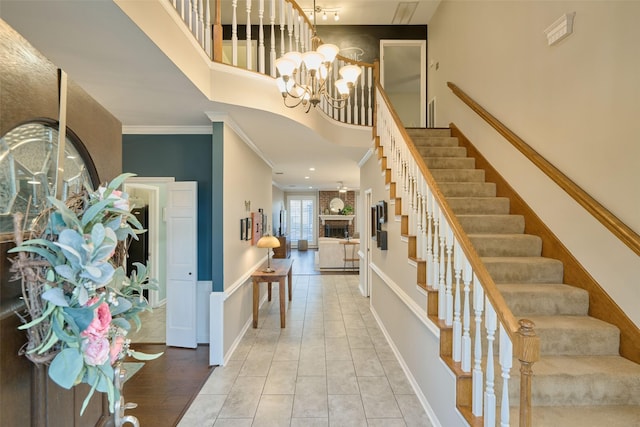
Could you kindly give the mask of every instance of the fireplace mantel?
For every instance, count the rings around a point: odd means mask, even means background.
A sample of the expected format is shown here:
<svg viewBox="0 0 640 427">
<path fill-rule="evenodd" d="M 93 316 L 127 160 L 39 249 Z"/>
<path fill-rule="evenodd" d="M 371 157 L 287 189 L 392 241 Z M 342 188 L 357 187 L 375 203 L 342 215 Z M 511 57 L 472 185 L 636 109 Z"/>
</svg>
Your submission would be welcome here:
<svg viewBox="0 0 640 427">
<path fill-rule="evenodd" d="M 352 223 L 355 216 L 356 215 L 321 215 L 319 216 L 321 220 L 323 225 L 325 224 L 325 221 L 348 221 L 350 225 Z"/>
</svg>

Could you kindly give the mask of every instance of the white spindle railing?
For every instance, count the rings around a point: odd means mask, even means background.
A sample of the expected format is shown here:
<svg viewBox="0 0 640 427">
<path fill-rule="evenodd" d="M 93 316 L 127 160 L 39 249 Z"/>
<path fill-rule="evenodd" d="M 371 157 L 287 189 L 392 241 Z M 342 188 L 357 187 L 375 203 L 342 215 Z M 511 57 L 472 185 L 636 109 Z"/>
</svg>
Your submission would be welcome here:
<svg viewBox="0 0 640 427">
<path fill-rule="evenodd" d="M 232 0 L 230 4 L 224 3 L 220 4 L 230 8 L 231 24 L 231 52 L 230 65 L 239 66 L 239 32 L 244 26 L 246 51 L 245 63 L 246 69 L 277 77 L 275 65 L 276 58 L 292 50 L 303 52 L 312 49 L 313 26 L 300 7 L 291 0 L 244 0 L 243 6 L 246 17 L 244 25 L 239 25 L 238 12 L 238 0 Z M 356 64 L 362 71 L 344 108 L 338 108 L 325 101 L 321 102 L 317 107 L 334 120 L 351 124 L 369 126 L 373 126 L 373 117 L 375 86 L 375 73 L 372 64 L 363 63 L 339 56 L 334 63 L 334 70 L 328 77 L 326 83 L 327 92 L 334 98 L 338 95 L 334 85 L 339 78 L 338 69 L 345 64 Z M 210 0 L 170 0 L 179 15 L 209 57 L 212 57 L 212 44 Z M 257 40 L 253 40 L 252 21 L 258 27 Z M 266 33 L 270 36 L 268 56 L 266 52 Z M 265 24 L 265 12 L 269 13 L 267 21 Z M 265 1 L 269 2 L 267 12 Z M 276 97 L 276 87 L 274 81 L 274 92 Z M 270 27 L 265 31 L 265 25 Z M 214 48 L 223 49 L 219 46 Z"/>
<path fill-rule="evenodd" d="M 212 58 L 212 48 L 211 17 L 210 2 L 202 0 L 170 0 L 176 11 L 185 23 L 190 31 L 208 56 Z"/>
<path fill-rule="evenodd" d="M 484 426 L 509 425 L 509 381 L 514 353 L 513 340 L 519 340 L 521 351 L 524 347 L 518 324 L 502 299 L 495 285 L 441 194 L 418 152 L 404 130 L 380 87 L 376 103 L 377 120 L 376 131 L 383 154 L 387 157 L 392 176 L 401 192 L 403 215 L 408 215 L 409 235 L 416 236 L 416 253 L 427 265 L 426 275 L 427 287 L 438 295 L 437 318 L 447 327 L 451 327 L 451 346 L 445 353 L 463 372 L 472 374 L 472 384 L 470 412 L 476 417 L 483 417 Z M 497 337 L 499 349 L 493 348 Z M 503 391 L 496 397 L 496 389 Z M 517 354 L 521 361 L 524 354 Z"/>
</svg>

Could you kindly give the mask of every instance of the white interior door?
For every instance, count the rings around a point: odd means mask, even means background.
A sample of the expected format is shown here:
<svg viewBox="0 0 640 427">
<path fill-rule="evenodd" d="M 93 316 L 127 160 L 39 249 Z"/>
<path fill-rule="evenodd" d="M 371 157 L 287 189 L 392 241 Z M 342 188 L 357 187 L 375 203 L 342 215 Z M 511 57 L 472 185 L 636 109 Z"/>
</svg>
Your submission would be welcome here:
<svg viewBox="0 0 640 427">
<path fill-rule="evenodd" d="M 166 214 L 167 230 L 167 296 L 166 345 L 171 346 L 193 348 L 197 347 L 196 328 L 196 294 L 197 272 L 197 182 L 175 182 L 168 185 Z"/>
<path fill-rule="evenodd" d="M 381 58 L 380 69 L 381 84 L 405 127 L 426 127 L 426 40 L 380 40 L 380 47 Z"/>
</svg>

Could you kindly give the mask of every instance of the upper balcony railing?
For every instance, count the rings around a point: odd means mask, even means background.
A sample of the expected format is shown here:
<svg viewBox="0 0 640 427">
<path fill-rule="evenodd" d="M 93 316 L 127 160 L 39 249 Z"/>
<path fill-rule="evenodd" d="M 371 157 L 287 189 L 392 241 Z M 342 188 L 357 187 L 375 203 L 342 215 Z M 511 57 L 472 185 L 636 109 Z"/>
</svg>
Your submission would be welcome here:
<svg viewBox="0 0 640 427">
<path fill-rule="evenodd" d="M 275 63 L 277 57 L 291 51 L 304 52 L 310 50 L 314 27 L 302 9 L 292 0 L 243 0 L 240 6 L 238 0 L 225 1 L 221 0 L 175 0 L 169 0 L 207 55 L 214 61 L 256 72 L 277 78 Z M 323 97 L 316 108 L 320 108 L 328 117 L 347 124 L 373 126 L 374 91 L 377 71 L 374 64 L 356 61 L 345 56 L 338 55 L 326 80 L 327 93 L 334 97 L 339 97 L 334 85 L 339 76 L 338 71 L 342 66 L 351 64 L 360 67 L 361 73 L 352 90 L 344 108 L 335 108 Z M 274 80 L 274 96 L 279 93 Z M 223 24 L 223 15 L 231 21 Z M 212 24 L 211 16 L 215 17 Z"/>
</svg>

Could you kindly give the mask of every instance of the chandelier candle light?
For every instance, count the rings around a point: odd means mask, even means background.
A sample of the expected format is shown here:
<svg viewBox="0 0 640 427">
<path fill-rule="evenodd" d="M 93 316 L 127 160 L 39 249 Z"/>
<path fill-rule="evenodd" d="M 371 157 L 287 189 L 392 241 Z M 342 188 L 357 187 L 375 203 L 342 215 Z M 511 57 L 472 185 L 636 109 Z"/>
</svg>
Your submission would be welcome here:
<svg viewBox="0 0 640 427">
<path fill-rule="evenodd" d="M 307 108 L 305 112 L 309 112 L 311 106 L 316 107 L 323 97 L 334 108 L 344 108 L 349 94 L 361 72 L 360 66 L 352 65 L 343 66 L 339 71 L 340 78 L 335 83 L 338 96 L 332 96 L 326 84 L 327 79 L 331 72 L 333 63 L 339 51 L 338 45 L 330 44 L 320 44 L 321 41 L 316 32 L 316 14 L 313 14 L 313 33 L 311 44 L 312 50 L 302 53 L 292 50 L 276 60 L 276 67 L 280 75 L 276 80 L 277 85 L 283 97 L 284 104 L 289 108 L 294 108 L 300 105 Z M 293 99 L 293 103 L 288 103 L 287 99 Z M 314 10 L 316 9 L 314 0 Z"/>
</svg>

